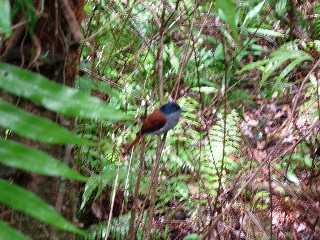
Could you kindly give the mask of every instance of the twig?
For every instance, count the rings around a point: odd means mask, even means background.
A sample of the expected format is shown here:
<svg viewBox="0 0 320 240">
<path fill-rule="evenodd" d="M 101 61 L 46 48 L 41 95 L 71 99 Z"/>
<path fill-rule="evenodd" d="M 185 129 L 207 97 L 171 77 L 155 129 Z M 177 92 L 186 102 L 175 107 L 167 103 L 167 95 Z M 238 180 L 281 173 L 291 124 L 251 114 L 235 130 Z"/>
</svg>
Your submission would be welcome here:
<svg viewBox="0 0 320 240">
<path fill-rule="evenodd" d="M 146 227 L 145 228 L 145 234 L 144 239 L 149 240 L 150 238 L 151 231 L 153 224 L 153 214 L 155 206 L 156 198 L 156 190 L 158 185 L 158 181 L 159 167 L 162 150 L 163 150 L 166 138 L 166 134 L 165 134 L 162 139 L 158 139 L 160 140 L 157 148 L 155 161 L 153 165 L 150 184 L 151 184 L 150 189 L 150 195 L 151 197 L 150 202 L 150 206 L 148 209 L 148 220 L 147 218 L 148 223 Z"/>
<path fill-rule="evenodd" d="M 190 44 L 191 45 L 189 40 L 185 48 L 184 52 L 183 52 L 181 60 L 179 64 L 179 69 L 177 81 L 176 81 L 171 94 L 172 96 L 174 91 L 174 100 L 176 100 L 178 96 L 180 85 L 184 68 L 186 64 L 191 56 L 193 50 L 189 51 Z M 192 39 L 192 34 L 191 30 L 190 31 L 189 38 L 190 38 L 194 41 L 192 42 L 197 42 L 202 32 L 208 18 L 206 18 L 201 27 L 196 38 L 194 39 Z M 190 29 L 193 29 L 194 19 L 193 17 L 191 24 L 190 25 Z M 212 2 L 209 7 L 208 13 L 209 12 L 210 12 L 212 6 Z M 197 9 L 198 5 L 194 8 Z"/>
<path fill-rule="evenodd" d="M 63 179 L 60 185 L 59 191 L 56 202 L 55 207 L 56 208 L 58 212 L 60 212 L 62 208 L 64 196 L 65 190 L 65 182 Z M 70 164 L 72 157 L 72 152 L 73 146 L 71 145 L 66 145 L 65 152 L 65 154 L 63 162 L 68 165 Z"/>
<path fill-rule="evenodd" d="M 222 178 L 224 167 L 224 159 L 226 154 L 225 150 L 226 146 L 227 128 L 227 92 L 227 88 L 229 75 L 229 71 L 230 67 L 228 65 L 227 54 L 226 43 L 227 42 L 223 41 L 224 51 L 224 63 L 225 69 L 223 83 L 223 100 L 224 104 L 223 123 L 223 136 L 222 149 L 221 164 L 219 173 L 218 184 L 217 192 L 214 203 L 213 210 L 216 211 L 221 190 L 222 184 Z M 211 225 L 211 228 L 215 227 L 215 225 Z"/>
<path fill-rule="evenodd" d="M 303 89 L 306 82 L 309 78 L 310 76 L 313 72 L 320 64 L 320 57 L 317 62 L 316 62 L 312 68 L 308 73 L 304 79 L 301 85 L 297 94 L 294 99 L 292 110 L 292 113 L 290 119 L 288 123 L 289 125 L 292 122 L 295 115 L 295 113 L 299 99 L 301 95 Z"/>
<path fill-rule="evenodd" d="M 107 227 L 105 238 L 105 240 L 107 240 L 109 236 L 111 228 L 111 224 L 112 218 L 113 210 L 115 199 L 116 194 L 118 186 L 118 181 L 120 169 L 120 164 L 118 164 L 116 173 L 116 177 L 114 181 L 113 191 L 112 194 L 111 201 L 111 205 L 109 215 Z"/>
<path fill-rule="evenodd" d="M 62 181 L 58 181 L 59 189 L 58 194 L 56 199 L 55 208 L 60 214 L 63 206 L 65 193 L 66 191 L 66 184 L 65 180 L 60 180 Z M 69 165 L 72 159 L 72 153 L 73 145 L 68 144 L 65 148 L 63 162 L 67 165 Z M 55 232 L 53 230 L 52 235 L 52 239 L 58 239 L 58 238 Z M 63 119 L 62 116 L 61 119 Z"/>
<path fill-rule="evenodd" d="M 81 39 L 83 38 L 82 34 L 80 30 L 80 26 L 72 9 L 70 6 L 69 1 L 65 0 L 60 0 L 60 2 L 62 5 L 62 7 L 65 19 L 69 26 L 70 31 L 72 34 L 73 38 L 76 43 L 80 43 Z"/>
<path fill-rule="evenodd" d="M 30 62 L 27 67 L 27 68 L 31 68 L 36 62 L 39 58 L 41 54 L 42 50 L 41 43 L 37 36 L 34 33 L 32 36 L 32 42 L 34 45 L 35 52 L 33 57 L 30 61 Z"/>
<path fill-rule="evenodd" d="M 163 57 L 164 39 L 164 33 L 165 27 L 164 23 L 165 13 L 165 6 L 163 2 L 163 6 L 161 18 L 160 35 L 159 43 L 159 47 L 157 55 L 157 69 L 159 80 L 160 85 L 159 88 L 160 104 L 162 105 L 164 101 L 164 88 L 163 69 Z"/>
<path fill-rule="evenodd" d="M 128 233 L 127 240 L 130 240 L 135 239 L 135 234 L 137 231 L 137 227 L 135 224 L 136 216 L 136 212 L 138 209 L 138 198 L 141 180 L 144 172 L 145 164 L 145 155 L 144 157 L 145 149 L 145 139 L 142 139 L 141 145 L 140 158 L 140 162 L 139 171 L 133 195 L 133 206 L 131 212 L 131 216 L 129 225 L 129 229 Z"/>
<path fill-rule="evenodd" d="M 271 162 L 269 162 L 268 165 L 268 177 L 269 193 L 269 197 L 270 205 L 269 203 L 270 215 L 270 240 L 272 240 L 273 233 L 272 230 L 273 213 L 273 209 L 272 198 L 273 194 L 272 187 L 271 170 Z"/>
</svg>

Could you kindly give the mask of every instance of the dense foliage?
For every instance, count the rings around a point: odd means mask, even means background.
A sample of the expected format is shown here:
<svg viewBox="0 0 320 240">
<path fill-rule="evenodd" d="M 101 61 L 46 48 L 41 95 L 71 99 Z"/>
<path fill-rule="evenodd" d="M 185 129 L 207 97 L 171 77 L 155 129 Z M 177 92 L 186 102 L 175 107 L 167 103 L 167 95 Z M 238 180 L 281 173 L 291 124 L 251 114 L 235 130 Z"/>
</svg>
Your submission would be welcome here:
<svg viewBox="0 0 320 240">
<path fill-rule="evenodd" d="M 43 239 L 48 239 L 36 231 L 54 231 L 52 239 L 67 239 L 65 234 L 51 229 L 58 229 L 72 233 L 66 236 L 80 239 L 320 239 L 319 206 L 320 193 L 319 130 L 320 104 L 319 100 L 320 62 L 320 5 L 317 1 L 269 0 L 235 1 L 231 0 L 201 1 L 178 0 L 162 1 L 118 1 L 90 0 L 73 3 L 64 0 L 58 1 L 54 8 L 46 1 L 3 0 L 0 4 L 3 13 L 0 19 L 0 162 L 0 239 Z M 182 117 L 176 127 L 163 136 L 147 136 L 129 153 L 124 150 L 140 129 L 142 120 L 147 114 L 168 101 L 171 96 L 183 109 Z M 22 227 L 27 220 L 15 211 L 21 212 L 46 224 L 38 230 Z M 45 178 L 39 190 L 33 193 L 32 183 L 42 178 L 38 175 L 53 176 L 54 180 Z M 30 184 L 22 184 L 16 176 L 22 173 L 33 176 Z M 59 192 L 49 188 L 54 181 Z M 65 49 L 62 55 L 55 52 L 61 48 Z M 54 27 L 43 30 L 51 22 Z M 60 201 L 62 195 L 67 202 Z"/>
</svg>

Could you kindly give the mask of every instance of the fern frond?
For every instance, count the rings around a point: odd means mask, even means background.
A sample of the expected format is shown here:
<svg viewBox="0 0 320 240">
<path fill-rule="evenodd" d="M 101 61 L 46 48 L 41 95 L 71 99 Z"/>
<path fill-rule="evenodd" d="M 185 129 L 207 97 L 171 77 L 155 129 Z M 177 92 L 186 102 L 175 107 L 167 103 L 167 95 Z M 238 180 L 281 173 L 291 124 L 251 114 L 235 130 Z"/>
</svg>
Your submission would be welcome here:
<svg viewBox="0 0 320 240">
<path fill-rule="evenodd" d="M 317 4 L 314 9 L 314 12 L 317 16 L 314 21 L 314 35 L 315 39 L 320 39 L 320 4 Z"/>
<path fill-rule="evenodd" d="M 218 120 L 216 124 L 210 129 L 209 133 L 204 145 L 205 146 L 202 153 L 201 165 L 200 169 L 201 177 L 205 186 L 210 192 L 211 195 L 216 195 L 216 190 L 217 192 L 219 178 L 221 178 L 223 184 L 225 180 L 224 174 L 228 171 L 233 171 L 238 168 L 238 164 L 234 161 L 233 156 L 239 154 L 240 142 L 240 131 L 238 125 L 240 121 L 240 117 L 236 111 L 232 111 L 231 113 L 226 116 L 226 129 L 224 130 L 224 120 L 222 114 L 218 114 Z M 223 163 L 223 168 L 221 173 L 220 171 Z M 225 143 L 224 140 L 224 132 L 225 130 L 225 139 Z"/>
<path fill-rule="evenodd" d="M 110 233 L 108 239 L 113 240 L 121 240 L 126 239 L 129 229 L 130 213 L 121 216 L 117 218 L 113 218 L 111 222 Z M 107 224 L 103 223 L 98 225 L 92 226 L 90 230 L 89 231 L 89 235 L 85 240 L 105 239 L 106 235 L 107 228 Z M 165 233 L 161 233 L 160 231 L 156 229 L 152 229 L 151 234 L 151 238 L 155 240 L 167 239 L 165 235 L 167 234 Z M 141 227 L 137 230 L 137 234 L 136 239 L 139 240 L 144 240 L 143 231 Z"/>
</svg>

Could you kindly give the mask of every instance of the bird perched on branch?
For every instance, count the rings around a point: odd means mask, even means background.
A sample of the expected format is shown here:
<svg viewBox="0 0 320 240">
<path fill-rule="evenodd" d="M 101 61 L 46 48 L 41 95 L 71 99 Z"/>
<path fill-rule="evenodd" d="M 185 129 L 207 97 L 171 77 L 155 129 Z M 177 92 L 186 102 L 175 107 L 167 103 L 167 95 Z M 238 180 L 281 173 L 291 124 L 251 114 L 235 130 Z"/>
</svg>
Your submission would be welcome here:
<svg viewBox="0 0 320 240">
<path fill-rule="evenodd" d="M 144 119 L 143 124 L 141 129 L 137 134 L 135 140 L 128 146 L 127 151 L 127 152 L 131 151 L 134 146 L 145 136 L 143 135 L 150 134 L 159 135 L 165 133 L 176 126 L 179 120 L 182 111 L 179 105 L 174 102 L 170 100 L 169 101 L 169 102 L 165 104 L 158 109 L 155 110 Z"/>
</svg>

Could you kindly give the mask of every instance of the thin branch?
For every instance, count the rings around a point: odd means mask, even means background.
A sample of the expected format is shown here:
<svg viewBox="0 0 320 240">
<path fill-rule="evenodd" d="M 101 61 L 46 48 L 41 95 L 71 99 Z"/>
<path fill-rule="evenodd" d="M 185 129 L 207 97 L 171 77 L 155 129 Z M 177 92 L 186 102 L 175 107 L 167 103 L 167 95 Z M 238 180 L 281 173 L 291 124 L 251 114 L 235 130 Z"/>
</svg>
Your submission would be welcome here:
<svg viewBox="0 0 320 240">
<path fill-rule="evenodd" d="M 139 171 L 133 195 L 133 206 L 131 212 L 131 216 L 129 225 L 129 229 L 128 233 L 127 240 L 130 240 L 135 239 L 135 235 L 138 229 L 136 223 L 135 225 L 136 217 L 136 213 L 138 209 L 138 198 L 141 180 L 144 172 L 145 164 L 145 154 L 144 156 L 145 150 L 145 140 L 143 139 L 142 138 L 140 156 L 140 160 Z"/>
<path fill-rule="evenodd" d="M 268 176 L 269 192 L 269 197 L 270 205 L 269 203 L 270 215 L 270 239 L 272 239 L 273 234 L 272 230 L 273 210 L 272 198 L 273 194 L 272 187 L 271 168 L 271 162 L 269 162 L 268 167 Z"/>
<path fill-rule="evenodd" d="M 164 23 L 165 13 L 165 7 L 163 2 L 163 6 L 161 18 L 160 35 L 159 43 L 159 47 L 157 55 L 157 69 L 159 81 L 159 88 L 160 104 L 162 105 L 164 101 L 164 87 L 163 68 L 163 57 L 164 39 L 164 33 L 165 27 Z"/>
<path fill-rule="evenodd" d="M 69 26 L 70 31 L 72 34 L 73 38 L 76 43 L 80 43 L 81 39 L 83 38 L 82 34 L 80 30 L 80 26 L 72 9 L 70 6 L 69 1 L 65 0 L 60 0 L 60 2 L 62 5 L 62 7 L 65 19 Z"/>
<path fill-rule="evenodd" d="M 111 224 L 113 212 L 114 205 L 115 199 L 116 194 L 118 186 L 118 182 L 120 170 L 120 164 L 118 164 L 116 172 L 116 174 L 114 182 L 113 190 L 111 198 L 111 203 L 110 210 L 109 214 L 107 227 L 106 231 L 106 235 L 105 239 L 108 239 L 110 232 L 111 228 Z"/>
<path fill-rule="evenodd" d="M 299 89 L 297 94 L 294 99 L 293 104 L 292 110 L 292 114 L 288 123 L 289 125 L 292 122 L 295 115 L 295 110 L 296 112 L 298 102 L 300 97 L 302 93 L 302 91 L 306 82 L 309 78 L 310 76 L 314 71 L 320 64 L 320 58 L 319 58 L 312 68 L 308 73 L 304 79 Z"/>
<path fill-rule="evenodd" d="M 166 133 L 161 140 L 160 138 L 159 141 L 156 153 L 156 158 L 152 168 L 150 185 L 150 194 L 149 194 L 151 197 L 150 202 L 150 206 L 148 209 L 148 214 L 147 225 L 145 228 L 145 234 L 144 239 L 148 240 L 152 239 L 150 237 L 151 231 L 153 224 L 153 215 L 155 206 L 156 198 L 156 191 L 158 184 L 159 173 L 159 169 L 161 154 L 163 150 L 165 143 L 166 137 Z"/>
</svg>

